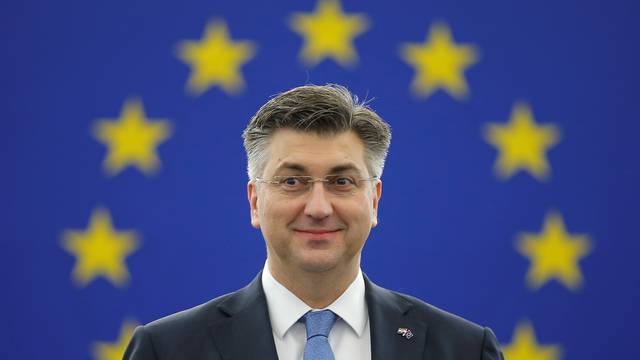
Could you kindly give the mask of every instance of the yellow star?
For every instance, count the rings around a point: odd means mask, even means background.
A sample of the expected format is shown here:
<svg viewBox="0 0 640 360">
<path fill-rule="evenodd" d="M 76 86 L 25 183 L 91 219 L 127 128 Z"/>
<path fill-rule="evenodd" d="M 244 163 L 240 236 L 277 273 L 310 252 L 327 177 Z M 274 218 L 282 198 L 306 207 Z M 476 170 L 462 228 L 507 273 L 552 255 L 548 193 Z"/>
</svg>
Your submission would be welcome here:
<svg viewBox="0 0 640 360">
<path fill-rule="evenodd" d="M 552 345 L 546 346 L 540 346 L 537 342 L 534 330 L 532 326 L 529 322 L 522 322 L 517 327 L 513 336 L 511 344 L 503 347 L 503 354 L 505 359 L 512 360 L 559 360 L 561 356 L 561 350 L 559 346 Z"/>
<path fill-rule="evenodd" d="M 121 328 L 118 340 L 114 343 L 102 342 L 98 342 L 93 345 L 93 354 L 95 360 L 122 360 L 125 351 L 136 327 L 138 324 L 132 321 L 125 321 Z"/>
<path fill-rule="evenodd" d="M 524 233 L 519 234 L 517 241 L 517 250 L 524 256 L 530 258 L 531 264 L 527 276 L 528 283 L 532 288 L 537 289 L 554 277 L 571 290 L 575 290 L 584 282 L 577 262 L 591 251 L 591 245 L 586 235 L 577 235 L 573 236 L 567 233 L 561 215 L 552 212 L 546 215 L 542 232 L 538 234 Z"/>
<path fill-rule="evenodd" d="M 227 93 L 237 93 L 244 88 L 244 81 L 239 68 L 253 58 L 256 51 L 253 43 L 249 41 L 242 41 L 234 42 L 230 37 L 226 23 L 222 21 L 213 21 L 208 24 L 200 41 L 183 41 L 178 44 L 178 57 L 191 67 L 191 74 L 187 84 L 187 89 L 195 95 L 200 95 L 213 86 L 218 85 Z"/>
<path fill-rule="evenodd" d="M 513 108 L 510 121 L 505 125 L 495 123 L 487 125 L 484 130 L 484 139 L 499 150 L 499 155 L 494 167 L 497 177 L 504 179 L 513 176 L 516 171 L 521 169 L 527 171 L 539 180 L 546 180 L 550 174 L 550 167 L 546 158 L 546 151 L 560 141 L 560 132 L 555 125 L 537 125 L 528 106 L 523 103 L 516 103 Z"/>
<path fill-rule="evenodd" d="M 306 40 L 300 55 L 303 61 L 312 66 L 317 64 L 325 58 L 332 58 L 341 65 L 346 66 L 351 65 L 356 62 L 358 57 L 353 45 L 354 38 L 365 31 L 369 25 L 366 16 L 358 14 L 348 15 L 342 11 L 341 3 L 337 0 L 319 0 L 314 13 L 298 13 L 293 15 L 290 21 L 290 26 Z"/>
<path fill-rule="evenodd" d="M 108 154 L 103 163 L 104 170 L 112 177 L 128 166 L 135 166 L 144 173 L 150 175 L 157 171 L 160 165 L 160 161 L 156 153 L 156 147 L 170 136 L 171 130 L 169 122 L 164 119 L 146 119 L 142 103 L 138 100 L 129 100 L 124 103 L 119 119 L 101 119 L 94 125 L 93 132 L 97 140 L 108 147 Z M 146 120 L 155 120 L 152 122 Z"/>
<path fill-rule="evenodd" d="M 463 72 L 469 67 L 477 62 L 477 52 L 473 45 L 456 45 L 447 25 L 443 23 L 437 23 L 432 26 L 427 40 L 421 44 L 411 43 L 403 44 L 400 51 L 400 55 L 409 65 L 413 66 L 416 72 L 412 82 L 412 89 L 418 96 L 427 97 L 440 88 L 444 90 L 457 99 L 462 99 L 468 95 L 468 87 Z"/>
<path fill-rule="evenodd" d="M 138 241 L 135 232 L 130 231 L 118 232 L 113 228 L 108 210 L 99 208 L 93 211 L 87 231 L 68 230 L 63 233 L 62 240 L 62 247 L 77 258 L 72 274 L 74 281 L 80 286 L 85 286 L 99 276 L 103 276 L 115 286 L 123 286 L 129 281 L 130 276 L 124 261 L 125 257 L 135 251 L 138 247 Z"/>
</svg>

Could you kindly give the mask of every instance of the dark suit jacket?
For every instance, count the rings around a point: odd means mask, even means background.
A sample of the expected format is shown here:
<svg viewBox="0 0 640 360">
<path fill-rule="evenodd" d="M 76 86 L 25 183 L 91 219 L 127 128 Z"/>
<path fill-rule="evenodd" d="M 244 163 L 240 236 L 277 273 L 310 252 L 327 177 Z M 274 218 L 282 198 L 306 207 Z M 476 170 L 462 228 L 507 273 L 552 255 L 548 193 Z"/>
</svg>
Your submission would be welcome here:
<svg viewBox="0 0 640 360">
<path fill-rule="evenodd" d="M 264 292 L 261 285 L 261 272 L 247 287 L 197 306 L 137 328 L 123 358 L 129 360 L 176 360 L 180 359 L 235 360 L 255 359 L 269 360 L 278 358 L 275 346 Z M 371 348 L 372 360 L 419 359 L 442 360 L 494 360 L 503 359 L 496 339 L 490 329 L 481 327 L 461 318 L 436 308 L 416 298 L 387 290 L 376 285 L 365 276 L 365 295 L 368 307 L 371 336 Z M 401 327 L 410 329 L 414 336 L 408 338 L 396 333 Z"/>
</svg>

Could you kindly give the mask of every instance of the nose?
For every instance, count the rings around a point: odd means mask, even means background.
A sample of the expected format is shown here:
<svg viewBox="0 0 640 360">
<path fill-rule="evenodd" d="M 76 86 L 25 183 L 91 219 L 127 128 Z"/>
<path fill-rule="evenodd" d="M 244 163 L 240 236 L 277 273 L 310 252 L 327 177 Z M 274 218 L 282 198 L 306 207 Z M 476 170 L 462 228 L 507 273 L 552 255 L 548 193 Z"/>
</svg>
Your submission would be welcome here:
<svg viewBox="0 0 640 360">
<path fill-rule="evenodd" d="M 331 203 L 327 197 L 327 193 L 323 183 L 321 182 L 313 183 L 311 189 L 310 188 L 304 211 L 304 214 L 315 219 L 323 219 L 331 215 L 333 211 L 333 208 Z"/>
</svg>

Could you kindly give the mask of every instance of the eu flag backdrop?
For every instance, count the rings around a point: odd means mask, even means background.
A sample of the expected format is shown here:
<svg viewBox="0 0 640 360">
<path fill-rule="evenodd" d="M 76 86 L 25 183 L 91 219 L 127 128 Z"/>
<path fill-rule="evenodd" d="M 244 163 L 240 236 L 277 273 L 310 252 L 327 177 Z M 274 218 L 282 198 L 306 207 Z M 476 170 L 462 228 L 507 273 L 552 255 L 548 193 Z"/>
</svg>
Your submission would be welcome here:
<svg viewBox="0 0 640 360">
<path fill-rule="evenodd" d="M 206 301 L 247 284 L 264 265 L 265 247 L 260 232 L 250 227 L 245 157 L 240 135 L 252 114 L 273 94 L 304 84 L 338 83 L 348 87 L 390 123 L 394 134 L 384 174 L 380 221 L 364 248 L 362 270 L 380 285 L 407 293 L 494 329 L 509 360 L 548 359 L 638 359 L 639 246 L 638 85 L 638 3 L 631 1 L 349 1 L 345 0 L 273 1 L 23 1 L 2 3 L 1 108 L 2 224 L 2 333 L 2 359 L 119 359 L 133 327 Z"/>
</svg>

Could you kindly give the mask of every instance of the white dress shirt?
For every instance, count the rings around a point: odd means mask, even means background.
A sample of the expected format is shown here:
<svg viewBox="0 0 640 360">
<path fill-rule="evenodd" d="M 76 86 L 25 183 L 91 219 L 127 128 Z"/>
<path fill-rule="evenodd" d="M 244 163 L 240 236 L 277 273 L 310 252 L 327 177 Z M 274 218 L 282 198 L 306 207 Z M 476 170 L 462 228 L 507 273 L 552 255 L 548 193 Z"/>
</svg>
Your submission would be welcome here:
<svg viewBox="0 0 640 360">
<path fill-rule="evenodd" d="M 338 317 L 329 335 L 329 342 L 336 360 L 371 360 L 371 346 L 368 310 L 365 298 L 365 283 L 360 269 L 358 275 L 342 295 L 326 308 L 335 313 Z M 262 275 L 262 285 L 265 293 L 273 335 L 278 357 L 281 360 L 302 360 L 306 341 L 306 329 L 304 324 L 297 321 L 310 310 L 325 310 L 323 309 L 313 309 L 306 304 L 276 280 L 270 272 L 267 264 L 265 264 Z"/>
</svg>

